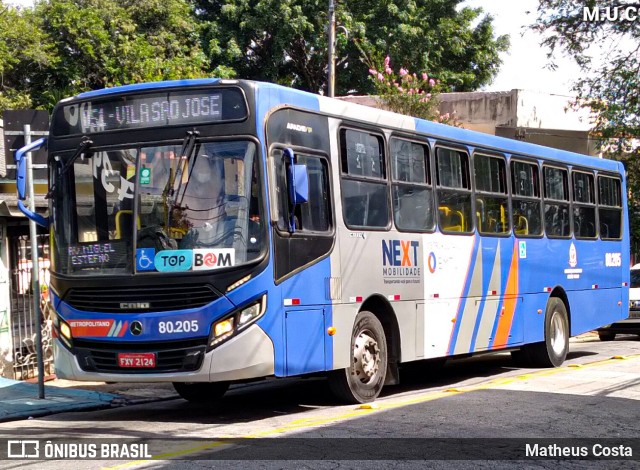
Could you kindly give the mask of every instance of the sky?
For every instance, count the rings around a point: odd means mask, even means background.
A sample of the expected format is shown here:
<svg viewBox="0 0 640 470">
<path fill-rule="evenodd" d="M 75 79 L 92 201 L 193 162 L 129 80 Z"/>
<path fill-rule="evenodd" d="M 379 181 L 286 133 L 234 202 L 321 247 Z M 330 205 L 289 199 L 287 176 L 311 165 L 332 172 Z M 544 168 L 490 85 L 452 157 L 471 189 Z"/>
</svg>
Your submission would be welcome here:
<svg viewBox="0 0 640 470">
<path fill-rule="evenodd" d="M 522 89 L 542 91 L 555 94 L 570 94 L 572 80 L 580 75 L 580 69 L 568 58 L 556 57 L 557 70 L 552 71 L 546 67 L 549 62 L 546 56 L 547 50 L 540 45 L 541 36 L 529 30 L 522 28 L 535 22 L 538 0 L 467 0 L 463 5 L 473 7 L 481 7 L 486 13 L 490 13 L 494 19 L 493 23 L 496 35 L 509 34 L 511 43 L 510 51 L 502 55 L 503 64 L 492 84 L 482 89 L 488 91 L 508 91 L 512 89 Z"/>
<path fill-rule="evenodd" d="M 555 94 L 570 95 L 572 78 L 578 77 L 580 72 L 577 66 L 568 59 L 560 57 L 555 60 L 559 68 L 553 71 L 547 68 L 546 50 L 540 46 L 540 36 L 531 31 L 526 31 L 522 27 L 533 23 L 536 17 L 535 12 L 538 4 L 538 0 L 465 0 L 464 5 L 472 7 L 481 7 L 486 12 L 492 15 L 496 35 L 509 34 L 511 42 L 510 50 L 502 56 L 503 64 L 492 84 L 483 88 L 484 91 L 508 91 L 512 89 L 523 89 L 540 91 Z M 17 5 L 33 5 L 33 0 L 5 0 L 5 3 L 11 3 Z M 532 12 L 527 15 L 527 11 Z"/>
</svg>

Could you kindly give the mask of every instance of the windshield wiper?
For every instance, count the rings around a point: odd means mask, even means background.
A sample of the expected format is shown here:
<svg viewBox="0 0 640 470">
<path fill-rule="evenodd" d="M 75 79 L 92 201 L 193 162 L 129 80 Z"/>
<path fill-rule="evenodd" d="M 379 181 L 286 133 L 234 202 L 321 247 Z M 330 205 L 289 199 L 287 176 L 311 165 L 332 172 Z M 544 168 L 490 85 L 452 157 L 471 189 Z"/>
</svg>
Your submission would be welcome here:
<svg viewBox="0 0 640 470">
<path fill-rule="evenodd" d="M 183 192 L 180 204 L 184 198 L 192 171 L 195 165 L 195 158 L 192 164 L 191 160 L 194 155 L 197 160 L 197 152 L 194 151 L 198 142 L 199 131 L 188 131 L 183 142 L 182 147 L 179 153 L 179 163 L 174 176 L 174 180 L 171 186 L 172 190 L 170 196 L 176 195 L 176 203 L 180 194 L 180 190 L 183 189 Z M 185 181 L 184 174 L 185 172 L 189 172 Z M 175 188 L 176 180 L 177 178 L 177 188 Z M 184 181 L 184 188 L 182 186 Z"/>
<path fill-rule="evenodd" d="M 60 177 L 62 177 L 68 170 L 73 163 L 87 150 L 93 145 L 93 141 L 85 136 L 80 143 L 76 151 L 65 163 L 62 167 L 59 174 L 49 190 L 45 195 L 45 199 L 51 198 L 53 194 Z"/>
</svg>

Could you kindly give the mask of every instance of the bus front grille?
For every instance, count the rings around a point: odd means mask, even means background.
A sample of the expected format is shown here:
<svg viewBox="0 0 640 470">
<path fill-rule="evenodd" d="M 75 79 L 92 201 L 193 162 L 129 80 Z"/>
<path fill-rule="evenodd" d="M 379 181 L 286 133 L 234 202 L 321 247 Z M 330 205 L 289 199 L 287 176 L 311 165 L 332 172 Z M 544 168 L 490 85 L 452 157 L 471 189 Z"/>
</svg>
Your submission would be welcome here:
<svg viewBox="0 0 640 470">
<path fill-rule="evenodd" d="M 80 366 L 84 371 L 91 372 L 129 374 L 136 374 L 145 373 L 149 374 L 162 373 L 192 372 L 198 370 L 202 365 L 205 355 L 207 338 L 193 340 L 155 343 L 109 343 L 94 341 L 74 340 L 74 350 Z M 120 367 L 117 356 L 122 353 L 143 353 L 153 353 L 155 360 L 155 367 Z"/>
<path fill-rule="evenodd" d="M 209 284 L 198 284 L 196 285 L 168 285 L 137 287 L 110 287 L 88 288 L 74 288 L 70 289 L 64 300 L 72 307 L 78 310 L 95 312 L 114 313 L 182 310 L 201 307 L 219 298 L 219 294 Z"/>
</svg>

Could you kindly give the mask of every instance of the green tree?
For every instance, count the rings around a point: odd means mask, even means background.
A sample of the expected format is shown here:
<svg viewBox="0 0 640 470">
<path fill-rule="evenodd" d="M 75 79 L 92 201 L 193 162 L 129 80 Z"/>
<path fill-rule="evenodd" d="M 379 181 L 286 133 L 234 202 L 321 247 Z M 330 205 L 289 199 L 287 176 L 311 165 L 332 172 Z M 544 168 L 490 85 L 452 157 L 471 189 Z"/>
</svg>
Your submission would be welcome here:
<svg viewBox="0 0 640 470">
<path fill-rule="evenodd" d="M 43 19 L 43 29 L 53 44 L 57 61 L 42 79 L 41 97 L 46 97 L 45 90 L 61 90 L 67 93 L 138 82 L 202 76 L 205 58 L 199 46 L 199 31 L 192 14 L 190 5 L 184 0 L 51 0 L 36 4 L 35 13 Z"/>
<path fill-rule="evenodd" d="M 105 87 L 148 81 L 198 77 L 206 76 L 207 61 L 200 46 L 200 29 L 192 10 L 192 5 L 186 0 L 50 0 L 37 2 L 34 8 L 19 10 L 10 7 L 0 20 L 0 39 L 7 36 L 10 41 L 0 41 L 0 68 L 3 73 L 4 95 L 40 107 L 50 108 L 61 98 L 84 91 Z"/>
<path fill-rule="evenodd" d="M 573 83 L 577 97 L 575 105 L 590 108 L 594 116 L 593 134 L 602 141 L 605 157 L 620 160 L 625 164 L 630 192 L 630 210 L 633 248 L 636 253 L 640 252 L 640 148 L 637 143 L 640 138 L 640 28 L 640 22 L 625 20 L 626 10 L 630 3 L 617 0 L 600 1 L 590 0 L 577 1 L 567 0 L 539 0 L 536 23 L 530 27 L 543 35 L 542 44 L 549 48 L 549 57 L 553 62 L 560 53 L 572 58 L 582 68 L 583 74 Z M 592 20 L 590 14 L 595 14 L 597 8 L 600 21 Z M 585 7 L 589 9 L 589 16 L 585 19 Z"/>
<path fill-rule="evenodd" d="M 0 113 L 7 109 L 14 108 L 28 108 L 32 106 L 31 91 L 33 84 L 31 75 L 34 70 L 38 70 L 48 67 L 52 61 L 50 48 L 39 26 L 40 22 L 30 9 L 20 10 L 7 4 L 0 0 Z"/>
<path fill-rule="evenodd" d="M 338 22 L 337 48 L 338 54 L 336 90 L 337 94 L 374 92 L 373 84 L 368 78 L 368 69 L 390 54 L 398 65 L 437 76 L 446 90 L 471 91 L 490 82 L 500 66 L 499 53 L 508 49 L 508 37 L 494 37 L 491 16 L 481 17 L 482 9 L 458 8 L 462 0 L 375 0 L 368 2 L 352 0 L 336 1 L 336 14 Z M 213 68 L 222 64 L 234 70 L 240 77 L 276 82 L 313 92 L 326 91 L 328 0 L 260 0 L 253 2 L 242 0 L 194 0 L 196 13 L 205 23 L 203 30 L 203 47 Z"/>
</svg>

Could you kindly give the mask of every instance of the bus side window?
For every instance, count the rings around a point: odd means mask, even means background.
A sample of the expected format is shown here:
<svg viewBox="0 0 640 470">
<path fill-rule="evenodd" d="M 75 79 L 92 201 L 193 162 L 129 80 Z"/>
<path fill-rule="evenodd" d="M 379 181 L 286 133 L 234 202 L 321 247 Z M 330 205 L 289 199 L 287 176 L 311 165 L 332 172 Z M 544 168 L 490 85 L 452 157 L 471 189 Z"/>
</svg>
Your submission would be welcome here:
<svg viewBox="0 0 640 470">
<path fill-rule="evenodd" d="M 396 227 L 400 230 L 415 231 L 432 231 L 435 223 L 433 207 L 433 192 L 429 164 L 429 154 L 428 147 L 423 144 L 393 137 L 389 142 L 390 152 L 392 180 L 393 210 Z"/>
<path fill-rule="evenodd" d="M 568 238 L 570 236 L 569 205 L 568 178 L 567 169 L 546 166 L 543 167 L 544 191 L 544 196 L 545 230 L 548 236 Z"/>
<path fill-rule="evenodd" d="M 621 183 L 619 179 L 602 175 L 598 175 L 598 210 L 600 229 L 600 237 L 604 240 L 619 240 L 622 236 L 622 210 Z"/>
<path fill-rule="evenodd" d="M 540 236 L 543 232 L 543 224 L 542 226 L 539 174 L 538 166 L 536 164 L 515 160 L 511 160 L 512 206 L 512 222 L 516 236 Z"/>
<path fill-rule="evenodd" d="M 594 178 L 593 174 L 579 171 L 572 171 L 573 195 L 574 204 L 573 209 L 573 215 L 574 231 L 576 238 L 595 238 L 597 234 L 596 231 L 596 210 L 594 184 Z"/>
<path fill-rule="evenodd" d="M 447 148 L 437 147 L 436 152 L 437 195 L 439 207 L 438 214 L 438 219 L 441 229 L 446 232 L 458 232 L 471 233 L 473 229 L 470 177 L 469 172 L 469 158 L 466 152 Z"/>
<path fill-rule="evenodd" d="M 294 216 L 296 231 L 311 232 L 328 232 L 331 228 L 331 212 L 329 188 L 329 179 L 328 165 L 325 158 L 300 154 L 296 154 L 297 163 L 305 165 L 307 169 L 309 185 L 309 202 L 296 206 Z M 284 232 L 289 230 L 288 219 L 290 212 L 290 202 L 287 190 L 278 190 L 278 229 Z M 286 177 L 286 164 L 282 156 L 282 152 L 278 150 L 275 154 L 275 162 L 279 188 L 287 188 Z"/>
<path fill-rule="evenodd" d="M 386 169 L 384 158 L 384 148 L 382 136 L 367 132 L 350 129 L 340 129 L 341 182 L 343 213 L 345 224 L 350 228 L 386 229 L 389 224 L 390 216 Z"/>
<path fill-rule="evenodd" d="M 499 234 L 503 235 L 510 232 L 510 224 L 508 218 L 508 202 L 505 158 L 474 154 L 474 175 L 476 187 L 476 213 L 478 230 L 483 234 L 492 235 Z"/>
</svg>

